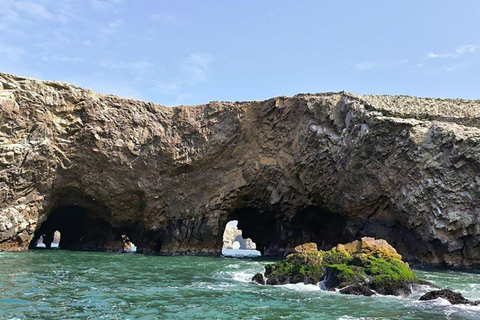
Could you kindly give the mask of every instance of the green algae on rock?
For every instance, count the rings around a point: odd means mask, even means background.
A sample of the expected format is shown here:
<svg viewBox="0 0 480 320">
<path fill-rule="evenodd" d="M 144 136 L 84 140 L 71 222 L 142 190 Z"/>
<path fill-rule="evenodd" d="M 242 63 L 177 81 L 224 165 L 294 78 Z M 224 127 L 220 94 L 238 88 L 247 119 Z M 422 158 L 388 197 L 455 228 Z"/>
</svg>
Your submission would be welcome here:
<svg viewBox="0 0 480 320">
<path fill-rule="evenodd" d="M 341 289 L 342 293 L 351 294 L 372 295 L 374 290 L 378 294 L 393 295 L 407 295 L 411 293 L 411 285 L 419 282 L 418 278 L 411 270 L 408 263 L 402 261 L 400 256 L 393 247 L 384 240 L 378 240 L 371 238 L 365 237 L 361 239 L 344 245 L 340 245 L 328 251 L 319 251 L 309 243 L 307 251 L 304 245 L 295 248 L 296 252 L 287 256 L 285 260 L 277 263 L 266 265 L 265 270 L 266 284 L 275 285 L 302 282 L 306 284 L 313 284 L 320 283 L 320 287 L 325 290 Z M 253 280 L 260 279 L 258 273 Z"/>
</svg>

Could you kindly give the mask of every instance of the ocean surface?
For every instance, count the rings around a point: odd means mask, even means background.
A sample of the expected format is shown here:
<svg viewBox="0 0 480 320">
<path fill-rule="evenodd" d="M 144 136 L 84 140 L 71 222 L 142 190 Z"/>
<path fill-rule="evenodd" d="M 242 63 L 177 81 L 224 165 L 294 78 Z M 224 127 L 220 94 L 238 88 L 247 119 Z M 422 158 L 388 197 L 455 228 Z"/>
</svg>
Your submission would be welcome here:
<svg viewBox="0 0 480 320">
<path fill-rule="evenodd" d="M 480 307 L 464 306 L 453 306 L 441 299 L 427 302 L 417 301 L 422 292 L 416 292 L 409 298 L 382 296 L 369 297 L 348 296 L 333 292 L 324 292 L 314 285 L 261 286 L 251 282 L 250 278 L 257 272 L 261 271 L 268 260 L 262 258 L 244 259 L 217 257 L 178 257 L 147 256 L 139 254 L 120 254 L 64 251 L 60 250 L 37 250 L 17 253 L 0 253 L 0 319 L 205 319 L 334 319 L 338 320 L 371 319 L 480 319 Z M 420 276 L 440 286 L 447 286 L 461 292 L 469 299 L 480 299 L 480 275 L 471 273 L 417 270 Z"/>
<path fill-rule="evenodd" d="M 261 252 L 257 250 L 234 249 L 227 249 L 223 248 L 222 250 L 222 254 L 224 257 L 243 258 L 248 258 L 246 257 L 252 258 L 259 257 L 261 256 Z"/>
</svg>

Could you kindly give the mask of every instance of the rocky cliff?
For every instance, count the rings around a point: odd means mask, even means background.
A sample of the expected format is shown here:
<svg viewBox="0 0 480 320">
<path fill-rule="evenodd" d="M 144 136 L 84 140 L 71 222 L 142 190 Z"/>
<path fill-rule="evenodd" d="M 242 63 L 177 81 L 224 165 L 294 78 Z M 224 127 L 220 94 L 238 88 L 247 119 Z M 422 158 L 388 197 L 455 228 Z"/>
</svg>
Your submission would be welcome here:
<svg viewBox="0 0 480 320">
<path fill-rule="evenodd" d="M 5 250 L 27 249 L 42 235 L 51 235 L 56 229 L 62 233 L 61 248 L 122 251 L 121 235 L 127 235 L 137 246 L 139 252 L 167 254 L 183 253 L 220 254 L 225 225 L 229 220 L 237 219 L 245 237 L 251 237 L 264 254 L 282 254 L 301 242 L 316 242 L 322 250 L 364 236 L 383 238 L 393 244 L 406 260 L 434 264 L 469 267 L 480 264 L 480 101 L 430 99 L 401 96 L 376 96 L 345 93 L 305 94 L 292 97 L 277 97 L 266 101 L 214 102 L 203 105 L 171 108 L 151 103 L 98 94 L 66 83 L 34 80 L 0 73 L 0 249 Z"/>
</svg>

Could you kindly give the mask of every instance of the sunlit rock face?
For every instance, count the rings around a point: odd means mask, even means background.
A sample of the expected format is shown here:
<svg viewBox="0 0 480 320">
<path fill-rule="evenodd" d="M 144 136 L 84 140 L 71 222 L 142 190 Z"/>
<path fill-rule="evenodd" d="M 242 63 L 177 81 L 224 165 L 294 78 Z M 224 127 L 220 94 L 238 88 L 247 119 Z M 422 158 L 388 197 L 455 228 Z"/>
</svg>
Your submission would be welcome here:
<svg viewBox="0 0 480 320">
<path fill-rule="evenodd" d="M 235 249 L 256 250 L 256 244 L 250 238 L 244 239 L 242 236 L 242 230 L 238 229 L 237 226 L 227 224 L 223 236 L 223 248 L 228 249 Z M 238 241 L 238 248 L 235 248 L 234 245 Z"/>
<path fill-rule="evenodd" d="M 60 230 L 62 246 L 78 249 L 123 251 L 123 233 L 137 246 L 139 252 L 165 254 L 220 254 L 223 242 L 223 231 L 228 220 L 237 219 L 245 238 L 251 238 L 263 254 L 282 255 L 300 243 L 315 242 L 322 250 L 364 236 L 387 239 L 407 261 L 469 267 L 480 263 L 480 128 L 480 101 L 428 99 L 399 96 L 375 96 L 344 93 L 307 94 L 259 101 L 237 102 L 212 102 L 205 105 L 170 108 L 155 104 L 99 94 L 65 83 L 34 80 L 0 73 L 0 249 L 5 250 L 21 250 L 35 245 L 42 231 Z"/>
</svg>

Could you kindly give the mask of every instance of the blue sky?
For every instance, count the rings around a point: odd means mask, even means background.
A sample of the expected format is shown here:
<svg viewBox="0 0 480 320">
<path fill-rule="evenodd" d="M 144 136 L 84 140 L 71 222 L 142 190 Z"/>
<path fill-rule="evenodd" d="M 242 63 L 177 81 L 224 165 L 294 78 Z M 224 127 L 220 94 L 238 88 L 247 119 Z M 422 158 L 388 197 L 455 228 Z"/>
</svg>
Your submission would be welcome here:
<svg viewBox="0 0 480 320">
<path fill-rule="evenodd" d="M 366 0 L 336 1 L 266 1 L 258 0 L 228 1 L 81 0 L 0 0 L 0 71 L 39 78 L 66 81 L 97 91 L 169 105 L 198 104 L 214 100 L 261 100 L 275 96 L 344 90 L 358 93 L 391 94 L 476 99 L 480 98 L 480 0 L 444 1 L 440 0 L 404 1 Z"/>
</svg>

